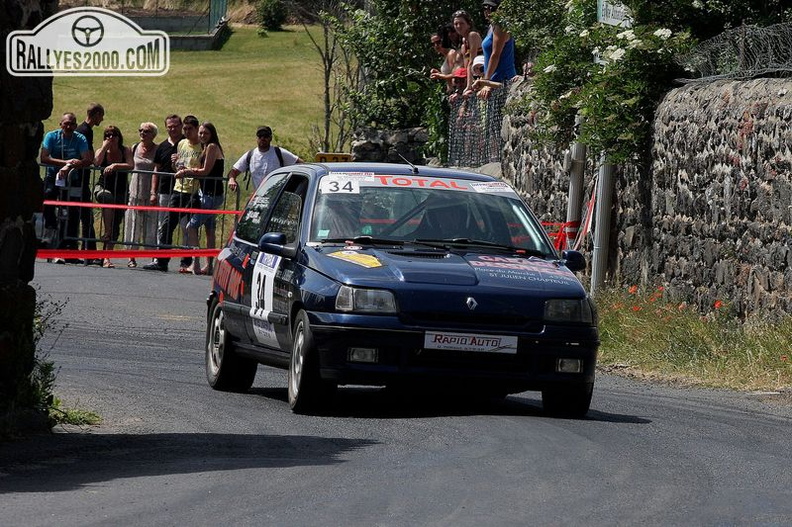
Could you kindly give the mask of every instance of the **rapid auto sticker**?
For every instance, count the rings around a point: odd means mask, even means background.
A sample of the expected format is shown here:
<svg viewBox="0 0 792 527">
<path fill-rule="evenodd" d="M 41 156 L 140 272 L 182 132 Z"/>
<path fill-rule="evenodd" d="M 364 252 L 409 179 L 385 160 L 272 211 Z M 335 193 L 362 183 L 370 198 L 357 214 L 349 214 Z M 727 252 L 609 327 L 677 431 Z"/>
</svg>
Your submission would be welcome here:
<svg viewBox="0 0 792 527">
<path fill-rule="evenodd" d="M 375 257 L 371 255 L 363 254 L 350 250 L 344 250 L 328 254 L 328 256 L 350 262 L 366 268 L 372 268 L 381 267 L 383 264 Z"/>
<path fill-rule="evenodd" d="M 499 353 L 516 354 L 518 345 L 518 336 L 487 335 L 460 333 L 438 332 L 428 331 L 425 333 L 424 348 L 428 349 L 481 352 L 490 353 Z"/>
<path fill-rule="evenodd" d="M 567 268 L 562 268 L 551 262 L 536 258 L 527 259 L 523 258 L 486 255 L 479 255 L 467 260 L 478 272 L 482 272 L 491 278 L 550 283 L 561 285 L 578 283 L 572 274 Z"/>
<path fill-rule="evenodd" d="M 253 272 L 250 315 L 252 319 L 254 332 L 259 342 L 266 345 L 277 346 L 277 341 L 273 324 L 268 321 L 268 315 L 272 312 L 273 301 L 274 281 L 277 270 L 282 258 L 278 256 L 261 252 L 256 260 Z"/>
</svg>

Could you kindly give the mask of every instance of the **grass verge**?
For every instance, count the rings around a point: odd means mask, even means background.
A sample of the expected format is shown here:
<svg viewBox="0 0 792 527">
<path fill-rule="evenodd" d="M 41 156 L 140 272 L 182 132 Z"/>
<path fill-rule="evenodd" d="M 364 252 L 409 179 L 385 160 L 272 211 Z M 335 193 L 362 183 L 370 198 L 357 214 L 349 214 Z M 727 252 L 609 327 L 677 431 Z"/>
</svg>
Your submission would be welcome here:
<svg viewBox="0 0 792 527">
<path fill-rule="evenodd" d="M 274 142 L 307 159 L 313 159 L 314 152 L 309 152 L 311 125 L 319 124 L 323 114 L 322 98 L 323 94 L 319 56 L 302 27 L 295 26 L 260 37 L 255 26 L 233 26 L 233 34 L 220 51 L 171 51 L 169 73 L 160 77 L 58 77 L 53 80 L 54 103 L 51 117 L 44 123 L 46 131 L 57 129 L 61 114 L 67 111 L 75 112 L 80 122 L 84 119 L 87 105 L 91 102 L 99 102 L 105 107 L 106 115 L 101 127 L 113 124 L 121 128 L 126 144 L 130 145 L 138 139 L 137 130 L 141 122 L 152 121 L 159 127 L 157 143 L 165 139 L 164 119 L 167 114 L 196 115 L 200 121 L 211 121 L 216 125 L 228 164 L 233 164 L 244 152 L 256 146 L 255 131 L 259 125 L 268 124 L 274 129 Z M 95 148 L 101 135 L 95 131 Z"/>
<path fill-rule="evenodd" d="M 630 376 L 701 386 L 756 391 L 792 391 L 792 353 L 789 346 L 792 341 L 792 317 L 787 316 L 776 322 L 759 319 L 739 321 L 733 316 L 727 302 L 719 300 L 704 314 L 695 307 L 669 299 L 661 288 L 650 291 L 642 291 L 634 287 L 606 292 L 597 299 L 600 319 L 601 344 L 599 363 L 604 370 Z"/>
</svg>

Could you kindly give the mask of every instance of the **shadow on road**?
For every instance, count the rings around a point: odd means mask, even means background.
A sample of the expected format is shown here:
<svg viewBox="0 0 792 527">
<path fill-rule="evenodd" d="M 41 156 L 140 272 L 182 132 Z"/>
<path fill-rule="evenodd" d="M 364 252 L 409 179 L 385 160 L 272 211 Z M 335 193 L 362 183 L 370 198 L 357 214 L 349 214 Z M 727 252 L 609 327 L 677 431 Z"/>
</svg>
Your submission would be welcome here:
<svg viewBox="0 0 792 527">
<path fill-rule="evenodd" d="M 334 464 L 343 462 L 340 458 L 344 453 L 374 445 L 377 441 L 339 438 L 325 438 L 302 436 L 179 433 L 135 435 L 131 434 L 58 433 L 33 437 L 17 443 L 2 443 L 0 450 L 0 493 L 15 492 L 48 492 L 67 491 L 114 479 L 257 468 L 272 468 Z"/>
<path fill-rule="evenodd" d="M 439 395 L 430 392 L 406 393 L 402 391 L 376 387 L 340 387 L 336 395 L 333 405 L 317 415 L 329 417 L 394 419 L 484 415 L 499 415 L 537 417 L 549 417 L 542 408 L 541 397 L 538 392 L 528 392 L 512 395 L 505 399 L 478 397 L 459 393 Z M 598 411 L 592 408 L 583 420 L 619 423 L 647 424 L 652 421 L 637 416 L 614 414 Z M 288 397 L 286 388 L 253 388 L 250 393 L 287 404 Z"/>
</svg>

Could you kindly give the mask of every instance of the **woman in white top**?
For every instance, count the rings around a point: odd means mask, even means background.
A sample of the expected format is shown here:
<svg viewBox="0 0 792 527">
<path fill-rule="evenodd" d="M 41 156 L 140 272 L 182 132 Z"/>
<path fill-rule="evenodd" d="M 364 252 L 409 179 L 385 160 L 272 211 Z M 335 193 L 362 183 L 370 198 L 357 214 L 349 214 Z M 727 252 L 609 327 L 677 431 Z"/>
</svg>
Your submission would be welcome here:
<svg viewBox="0 0 792 527">
<path fill-rule="evenodd" d="M 135 171 L 130 178 L 128 205 L 133 206 L 150 206 L 150 193 L 156 193 L 156 187 L 152 188 L 152 173 L 154 169 L 154 159 L 157 147 L 154 141 L 158 131 L 157 126 L 149 121 L 140 124 L 139 131 L 140 141 L 132 147 L 134 167 Z M 125 231 L 124 240 L 133 243 L 141 243 L 151 249 L 157 244 L 157 230 L 158 216 L 157 211 L 127 209 L 125 216 Z M 130 258 L 128 264 L 130 268 L 137 267 L 136 258 Z M 140 245 L 129 245 L 130 250 L 138 250 Z"/>
</svg>

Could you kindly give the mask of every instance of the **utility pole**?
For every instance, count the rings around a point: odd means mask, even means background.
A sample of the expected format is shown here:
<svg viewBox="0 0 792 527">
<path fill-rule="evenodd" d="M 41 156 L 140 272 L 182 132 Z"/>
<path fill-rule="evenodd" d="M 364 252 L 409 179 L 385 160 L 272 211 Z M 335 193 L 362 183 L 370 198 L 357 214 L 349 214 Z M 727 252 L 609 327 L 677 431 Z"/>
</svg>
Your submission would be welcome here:
<svg viewBox="0 0 792 527">
<path fill-rule="evenodd" d="M 583 198 L 583 185 L 586 162 L 587 149 L 585 145 L 578 142 L 572 144 L 569 153 L 569 164 L 570 184 L 568 194 L 568 205 L 566 218 L 565 237 L 568 246 L 568 240 L 576 238 L 580 227 Z M 575 121 L 575 129 L 579 128 L 581 119 L 578 114 Z"/>
<path fill-rule="evenodd" d="M 614 188 L 614 165 L 607 162 L 607 155 L 603 152 L 600 157 L 598 182 L 597 187 L 596 212 L 593 255 L 590 293 L 594 297 L 603 286 L 605 279 L 610 241 L 610 222 Z"/>
</svg>

